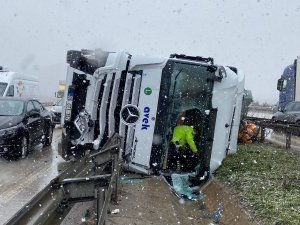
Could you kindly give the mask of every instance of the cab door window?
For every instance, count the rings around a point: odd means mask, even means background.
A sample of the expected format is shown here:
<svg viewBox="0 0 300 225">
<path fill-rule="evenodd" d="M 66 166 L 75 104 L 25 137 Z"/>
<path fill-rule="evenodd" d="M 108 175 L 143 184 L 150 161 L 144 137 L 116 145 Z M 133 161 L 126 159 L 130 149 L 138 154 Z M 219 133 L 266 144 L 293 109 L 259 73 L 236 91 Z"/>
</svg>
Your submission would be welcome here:
<svg viewBox="0 0 300 225">
<path fill-rule="evenodd" d="M 6 96 L 13 97 L 14 97 L 14 85 L 10 85 L 8 90 Z"/>
<path fill-rule="evenodd" d="M 290 103 L 285 107 L 284 111 L 287 112 L 293 111 L 293 110 L 295 103 Z"/>
<path fill-rule="evenodd" d="M 4 83 L 0 82 L 0 96 L 3 96 L 7 87 L 7 83 Z"/>
<path fill-rule="evenodd" d="M 300 111 L 300 103 L 296 103 L 294 106 L 293 111 Z"/>
</svg>

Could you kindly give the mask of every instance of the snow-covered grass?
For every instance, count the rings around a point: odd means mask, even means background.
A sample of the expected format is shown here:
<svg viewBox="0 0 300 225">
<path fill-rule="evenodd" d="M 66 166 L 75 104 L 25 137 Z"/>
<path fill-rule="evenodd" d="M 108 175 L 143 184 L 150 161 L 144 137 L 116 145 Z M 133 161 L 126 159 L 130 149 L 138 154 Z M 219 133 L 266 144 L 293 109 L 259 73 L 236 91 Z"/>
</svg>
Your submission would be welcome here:
<svg viewBox="0 0 300 225">
<path fill-rule="evenodd" d="M 241 201 L 252 213 L 262 224 L 271 225 L 300 225 L 300 157 L 289 152 L 284 149 L 269 143 L 256 143 L 249 145 L 239 145 L 239 149 L 237 154 L 228 156 L 219 169 L 215 173 L 216 178 L 223 182 L 231 188 Z"/>
</svg>

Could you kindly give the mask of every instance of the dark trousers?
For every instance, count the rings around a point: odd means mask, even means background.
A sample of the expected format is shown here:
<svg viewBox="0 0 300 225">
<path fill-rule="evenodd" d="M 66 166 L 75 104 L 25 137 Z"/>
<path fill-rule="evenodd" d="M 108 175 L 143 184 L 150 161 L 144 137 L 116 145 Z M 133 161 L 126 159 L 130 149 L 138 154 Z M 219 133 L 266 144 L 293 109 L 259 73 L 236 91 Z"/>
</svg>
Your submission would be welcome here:
<svg viewBox="0 0 300 225">
<path fill-rule="evenodd" d="M 172 143 L 171 143 L 169 148 L 168 165 L 168 169 L 172 170 L 176 170 L 182 172 L 190 172 L 194 171 L 194 169 L 200 162 L 197 156 L 186 146 L 185 148 L 181 147 L 176 147 L 176 145 Z"/>
</svg>

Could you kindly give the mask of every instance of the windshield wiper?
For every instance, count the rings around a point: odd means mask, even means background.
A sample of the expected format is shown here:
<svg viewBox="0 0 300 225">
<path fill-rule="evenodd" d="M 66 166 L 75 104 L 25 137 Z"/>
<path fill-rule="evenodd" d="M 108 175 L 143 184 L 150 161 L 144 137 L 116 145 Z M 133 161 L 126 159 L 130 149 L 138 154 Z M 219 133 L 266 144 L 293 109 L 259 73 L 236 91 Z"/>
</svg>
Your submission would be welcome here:
<svg viewBox="0 0 300 225">
<path fill-rule="evenodd" d="M 181 68 L 177 74 L 176 73 L 175 80 L 173 90 L 173 91 L 172 95 L 170 95 L 167 102 L 164 106 L 158 113 L 160 113 L 164 111 L 164 110 L 168 108 L 168 107 L 171 103 L 174 98 L 175 94 L 174 96 L 176 84 L 178 76 L 180 75 L 183 70 L 183 68 Z"/>
<path fill-rule="evenodd" d="M 175 88 L 177 83 L 177 79 L 179 75 L 180 75 L 183 70 L 183 69 L 182 67 L 175 77 L 174 85 L 173 90 L 173 95 L 174 97 Z"/>
</svg>

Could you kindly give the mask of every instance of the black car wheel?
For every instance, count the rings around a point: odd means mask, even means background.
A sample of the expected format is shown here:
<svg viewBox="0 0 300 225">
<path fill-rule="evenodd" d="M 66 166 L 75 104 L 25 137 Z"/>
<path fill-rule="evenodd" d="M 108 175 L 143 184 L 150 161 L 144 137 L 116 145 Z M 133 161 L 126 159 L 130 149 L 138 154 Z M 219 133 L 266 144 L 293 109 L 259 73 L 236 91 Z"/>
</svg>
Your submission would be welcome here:
<svg viewBox="0 0 300 225">
<path fill-rule="evenodd" d="M 22 141 L 20 152 L 20 156 L 23 158 L 24 158 L 28 155 L 29 151 L 29 147 L 28 138 L 25 136 L 23 136 Z"/>
<path fill-rule="evenodd" d="M 46 146 L 50 146 L 52 142 L 53 134 L 53 126 L 51 125 L 49 125 L 48 130 L 45 135 L 44 143 L 43 144 L 44 148 Z"/>
</svg>

